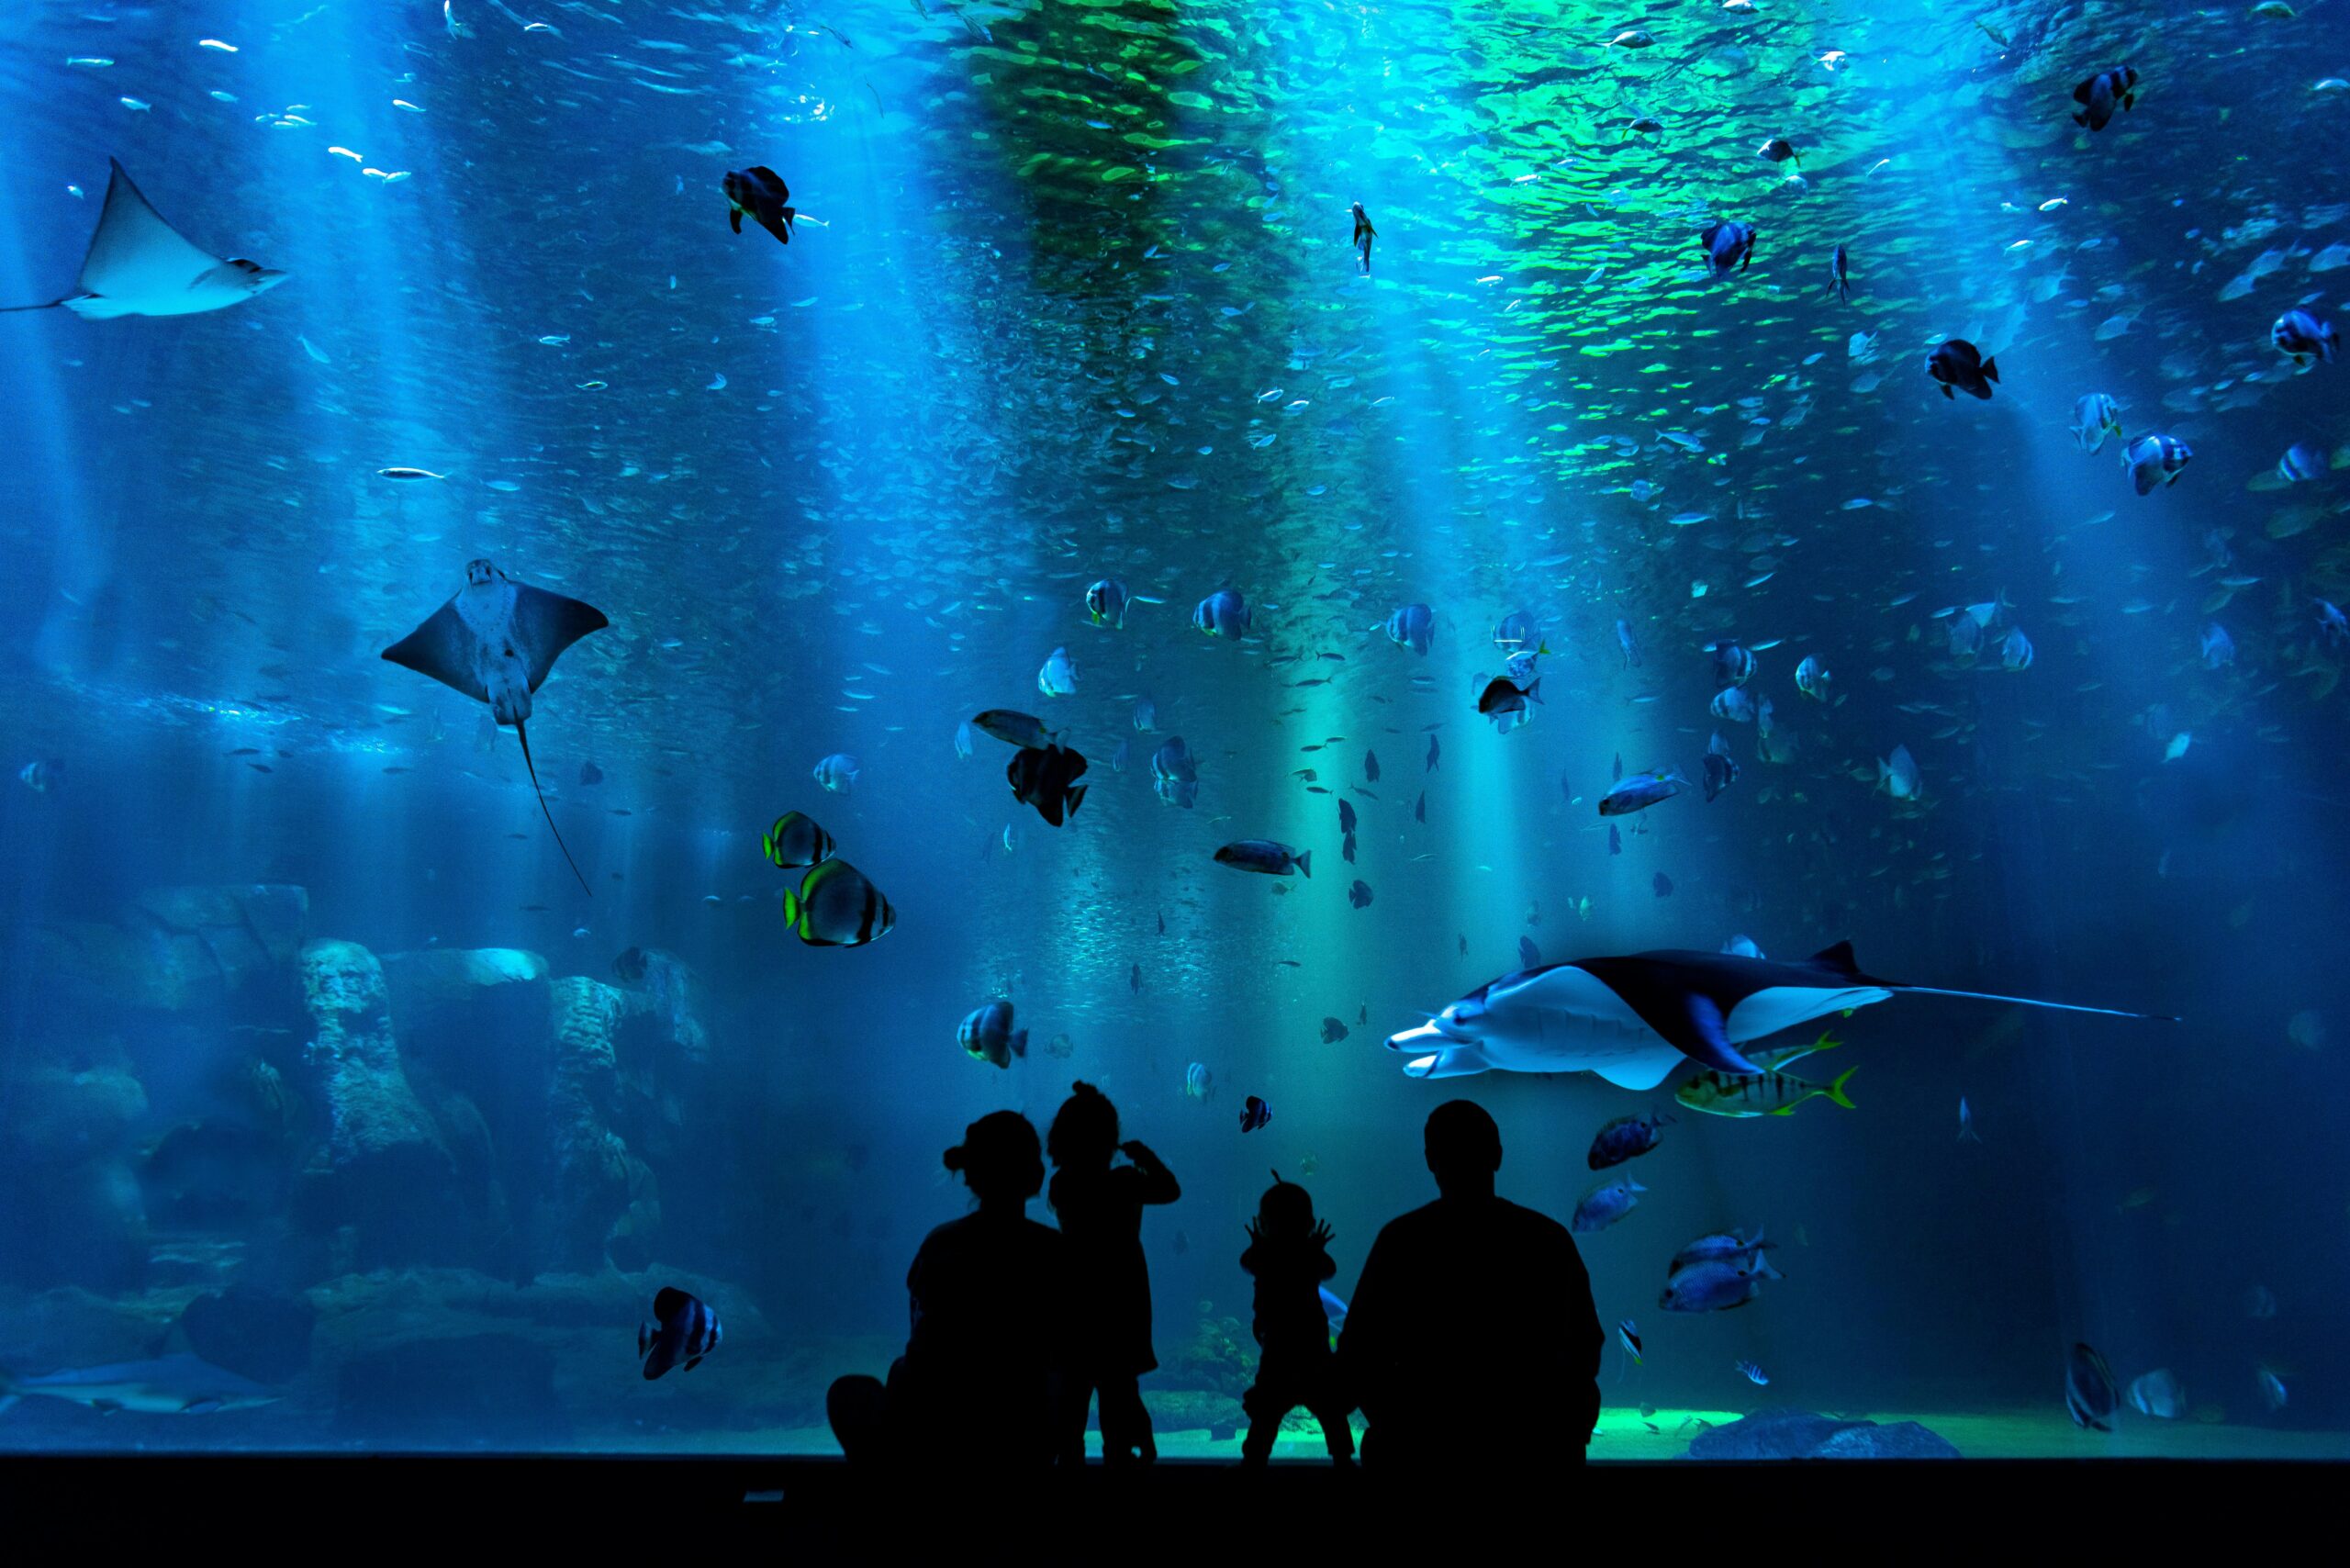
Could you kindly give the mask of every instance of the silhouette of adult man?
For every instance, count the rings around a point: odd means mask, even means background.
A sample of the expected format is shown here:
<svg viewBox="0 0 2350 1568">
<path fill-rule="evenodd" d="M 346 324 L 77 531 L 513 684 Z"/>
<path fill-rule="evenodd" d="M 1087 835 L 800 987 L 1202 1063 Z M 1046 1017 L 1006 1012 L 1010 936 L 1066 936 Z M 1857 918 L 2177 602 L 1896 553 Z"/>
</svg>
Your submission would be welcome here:
<svg viewBox="0 0 2350 1568">
<path fill-rule="evenodd" d="M 1496 1123 L 1478 1103 L 1460 1099 L 1438 1106 L 1425 1123 L 1425 1155 L 1440 1193 L 1437 1201 L 1391 1220 L 1372 1244 L 1352 1299 L 1338 1350 L 1342 1377 L 1368 1422 L 1361 1456 L 1365 1469 L 1409 1473 L 1436 1470 L 1542 1468 L 1582 1462 L 1598 1411 L 1597 1373 L 1605 1342 L 1584 1265 L 1565 1226 L 1494 1194 L 1503 1149 Z"/>
<path fill-rule="evenodd" d="M 853 1463 L 890 1465 L 968 1474 L 1047 1466 L 1053 1462 L 1067 1340 L 1068 1254 L 1062 1235 L 1024 1216 L 1025 1204 L 1042 1187 L 1045 1174 L 1040 1142 L 1033 1125 L 1015 1112 L 999 1110 L 968 1126 L 964 1143 L 945 1152 L 946 1167 L 962 1173 L 978 1204 L 976 1212 L 934 1228 L 924 1240 L 908 1273 L 912 1334 L 905 1353 L 892 1365 L 887 1384 L 867 1375 L 837 1378 L 827 1395 L 827 1413 L 837 1440 Z"/>
</svg>

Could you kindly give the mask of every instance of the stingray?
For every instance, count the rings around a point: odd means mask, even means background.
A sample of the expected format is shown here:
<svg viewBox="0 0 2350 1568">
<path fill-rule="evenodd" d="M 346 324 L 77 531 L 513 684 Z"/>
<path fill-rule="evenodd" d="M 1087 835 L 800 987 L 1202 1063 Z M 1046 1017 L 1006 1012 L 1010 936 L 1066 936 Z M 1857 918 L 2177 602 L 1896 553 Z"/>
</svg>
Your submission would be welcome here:
<svg viewBox="0 0 2350 1568">
<path fill-rule="evenodd" d="M 513 581 L 483 558 L 467 563 L 467 585 L 414 632 L 384 652 L 382 657 L 421 673 L 489 706 L 496 723 L 516 727 L 525 762 L 546 822 L 584 890 L 589 887 L 553 822 L 532 762 L 525 723 L 532 710 L 532 699 L 558 656 L 575 642 L 610 624 L 603 612 L 582 601 Z"/>
<path fill-rule="evenodd" d="M 1410 1077 L 1445 1078 L 1498 1070 L 1545 1072 L 1590 1071 L 1623 1088 L 1656 1088 L 1685 1058 L 1724 1073 L 1754 1074 L 1763 1070 L 1737 1047 L 1821 1017 L 1885 1001 L 1901 993 L 1972 998 L 2053 1010 L 2177 1022 L 2176 1018 L 2006 995 L 1910 985 L 1867 975 L 1858 969 L 1850 942 L 1841 942 L 1807 959 L 1790 962 L 1691 950 L 1667 950 L 1572 961 L 1518 971 L 1488 983 L 1414 1028 L 1388 1037 L 1388 1050 L 1415 1053 L 1404 1068 Z"/>
<path fill-rule="evenodd" d="M 111 174 L 104 207 L 73 294 L 44 304 L 0 308 L 8 312 L 64 307 L 87 319 L 106 319 L 129 315 L 171 316 L 201 313 L 236 305 L 277 285 L 288 274 L 242 258 L 221 259 L 196 246 L 173 229 L 149 203 L 118 161 L 110 160 Z"/>
</svg>

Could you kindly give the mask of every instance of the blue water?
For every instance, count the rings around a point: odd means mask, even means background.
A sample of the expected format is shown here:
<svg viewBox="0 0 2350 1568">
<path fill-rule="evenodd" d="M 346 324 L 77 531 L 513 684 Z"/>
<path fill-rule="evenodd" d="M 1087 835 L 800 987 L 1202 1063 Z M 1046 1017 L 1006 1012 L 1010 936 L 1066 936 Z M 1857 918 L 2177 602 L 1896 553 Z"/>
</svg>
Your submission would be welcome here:
<svg viewBox="0 0 2350 1568">
<path fill-rule="evenodd" d="M 1143 1383 L 1159 1428 L 1221 1453 L 1250 1366 L 1242 1226 L 1275 1167 L 1332 1223 L 1343 1298 L 1380 1224 L 1432 1195 L 1417 1138 L 1433 1104 L 1469 1093 L 1501 1123 L 1503 1193 L 1563 1219 L 1595 1181 L 1585 1150 L 1612 1117 L 1669 1111 L 1632 1212 L 1581 1242 L 1603 1323 L 1638 1319 L 1646 1364 L 1605 1370 L 1602 1458 L 1659 1406 L 1658 1453 L 1756 1405 L 2010 1423 L 2014 1452 L 2343 1453 L 2350 1371 L 2334 1327 L 2350 1279 L 2342 746 L 2345 365 L 2277 352 L 2280 314 L 2341 315 L 2350 248 L 2333 119 L 2350 112 L 2346 14 L 2143 7 L 1658 7 L 867 3 L 688 10 L 602 1 L 38 6 L 0 17 L 0 303 L 71 295 L 116 159 L 192 244 L 288 274 L 241 304 L 175 317 L 0 316 L 0 1365 L 12 1379 L 195 1352 L 267 1390 L 252 1408 L 111 1416 L 35 1393 L 0 1417 L 0 1446 L 822 1450 L 824 1385 L 898 1352 L 914 1247 L 967 1203 L 938 1155 L 990 1109 L 1047 1120 L 1077 1078 L 1101 1085 L 1184 1186 L 1145 1220 L 1161 1370 Z M 1866 970 L 1912 982 L 2181 1016 L 2170 1025 L 1906 996 L 1818 1024 L 1844 1044 L 1790 1070 L 1853 1099 L 1732 1120 L 1574 1073 L 1410 1080 L 1386 1036 L 1522 967 L 1738 938 L 1790 960 L 1849 937 Z M 378 656 L 458 592 L 475 558 L 610 618 L 555 662 L 527 722 L 553 838 L 515 740 L 482 702 Z M 789 810 L 811 813 L 895 912 L 886 935 L 849 949 L 799 941 L 760 835 Z M 1739 1312 L 1667 1314 L 1657 1301 L 1676 1247 L 1722 1227 L 1766 1228 L 1783 1280 Z M 1035 713 L 1088 759 L 1083 804 L 1058 828 L 1011 795 L 1006 743 L 957 728 L 988 708 Z M 2065 1364 L 2085 1341 L 2129 1383 L 2165 1368 L 2187 1391 L 2174 1419 L 2123 1406 L 2109 1436 L 2065 1420 Z M 639 1376 L 637 1326 L 673 1282 L 718 1310 L 725 1343 L 692 1375 Z M 777 171 L 800 211 L 789 244 L 728 222 L 727 171 Z M 1513 647 L 1547 648 L 1532 722 L 1504 732 L 1476 706 Z M 1997 358 L 1989 398 L 1941 397 L 1926 357 L 1952 337 Z M 957 1045 L 965 1014 L 1002 997 L 1029 1039 L 1001 1069 Z M 1679 767 L 1690 789 L 1637 815 L 1598 814 L 1617 771 Z M 1560 1304 L 1499 1300 L 1436 1333 L 1543 1336 Z M 2138 92 L 2101 131 L 2075 126 L 2075 84 L 2126 62 Z M 1248 837 L 1309 852 L 1311 876 L 1250 876 L 1212 857 Z M 1760 723 L 1716 710 L 1722 642 L 1750 650 Z M 1757 229 L 1747 269 L 1708 280 L 1698 233 L 1723 219 Z M 2153 434 L 2193 456 L 2142 497 L 2118 455 Z M 1193 803 L 1161 800 L 1148 758 L 1179 734 L 1197 762 Z M 2121 431 L 2085 453 L 2076 400 L 2112 397 Z M 1192 607 L 1227 588 L 1254 614 L 1211 637 Z M 1117 629 L 1086 613 L 1102 577 L 1139 597 Z M 1412 603 L 1433 611 L 1425 655 L 1382 630 Z M 1697 782 L 1717 733 L 1739 776 L 1711 801 Z M 1349 243 L 1356 201 L 1377 226 L 1368 273 Z M 1065 649 L 1075 692 L 1038 689 Z"/>
</svg>

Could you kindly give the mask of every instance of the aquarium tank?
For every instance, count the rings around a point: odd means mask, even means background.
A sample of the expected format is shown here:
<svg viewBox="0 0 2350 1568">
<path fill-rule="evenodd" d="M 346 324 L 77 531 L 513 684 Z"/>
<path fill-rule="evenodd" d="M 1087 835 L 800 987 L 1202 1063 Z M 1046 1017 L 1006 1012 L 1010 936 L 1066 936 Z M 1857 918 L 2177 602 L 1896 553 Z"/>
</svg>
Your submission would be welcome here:
<svg viewBox="0 0 2350 1568">
<path fill-rule="evenodd" d="M 1162 1457 L 1237 1459 L 1259 1351 L 1241 1249 L 1275 1172 L 1329 1224 L 1333 1337 L 1380 1227 L 1435 1196 L 1420 1140 L 1430 1110 L 1467 1096 L 1499 1124 L 1501 1194 L 1572 1227 L 1606 1336 L 1594 1460 L 1793 1451 L 2307 1458 L 2350 1454 L 2350 1191 L 2344 661 L 2350 661 L 2350 370 L 2336 351 L 2350 286 L 2350 12 L 2334 4 L 1368 3 L 1314 0 L 77 0 L 0 14 L 0 1451 L 325 1450 L 835 1454 L 825 1391 L 904 1350 L 915 1249 L 972 1202 L 941 1155 L 992 1111 L 1046 1126 L 1082 1080 L 1181 1187 L 1141 1219 L 1157 1366 L 1139 1383 Z M 1430 1335 L 1540 1340 L 1574 1330 L 1580 1303 L 1495 1298 Z M 1818 1417 L 1791 1450 L 1737 1437 L 1757 1410 Z M 1275 1451 L 1320 1461 L 1317 1424 L 1298 1411 Z"/>
</svg>

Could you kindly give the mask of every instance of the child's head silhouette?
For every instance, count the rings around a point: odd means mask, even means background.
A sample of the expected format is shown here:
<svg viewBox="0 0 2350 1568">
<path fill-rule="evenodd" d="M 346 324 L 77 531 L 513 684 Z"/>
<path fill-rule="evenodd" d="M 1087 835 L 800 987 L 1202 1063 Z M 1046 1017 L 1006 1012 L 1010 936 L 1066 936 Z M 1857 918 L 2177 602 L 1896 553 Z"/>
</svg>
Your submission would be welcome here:
<svg viewBox="0 0 2350 1568">
<path fill-rule="evenodd" d="M 1119 1121 L 1113 1103 L 1091 1085 L 1081 1081 L 1073 1083 L 1071 1095 L 1065 1101 L 1051 1124 L 1046 1146 L 1055 1165 L 1059 1168 L 1105 1166 L 1119 1146 Z"/>
<path fill-rule="evenodd" d="M 1266 1190 L 1260 1200 L 1259 1215 L 1259 1228 L 1265 1235 L 1281 1237 L 1303 1236 L 1313 1230 L 1315 1216 L 1310 1194 L 1303 1186 L 1281 1180 L 1275 1171 L 1273 1185 Z"/>
<path fill-rule="evenodd" d="M 1008 1110 L 990 1113 L 967 1126 L 964 1143 L 945 1151 L 944 1163 L 949 1170 L 961 1172 L 970 1191 L 982 1200 L 1002 1196 L 1023 1201 L 1036 1194 L 1044 1183 L 1044 1168 L 1035 1129 L 1023 1114 Z"/>
</svg>

